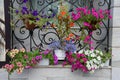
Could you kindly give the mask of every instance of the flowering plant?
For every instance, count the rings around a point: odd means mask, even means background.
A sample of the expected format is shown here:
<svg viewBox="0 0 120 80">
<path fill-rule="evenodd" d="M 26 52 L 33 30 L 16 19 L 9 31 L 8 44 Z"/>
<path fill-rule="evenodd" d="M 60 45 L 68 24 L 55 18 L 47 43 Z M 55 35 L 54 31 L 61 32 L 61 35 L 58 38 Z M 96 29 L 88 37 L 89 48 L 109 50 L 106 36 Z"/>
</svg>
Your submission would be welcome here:
<svg viewBox="0 0 120 80">
<path fill-rule="evenodd" d="M 26 53 L 25 49 L 21 48 L 23 49 L 17 50 L 19 49 L 13 49 L 7 53 L 8 57 L 9 55 L 11 59 L 10 64 L 6 64 L 6 65 L 2 67 L 5 68 L 8 72 L 10 74 L 16 70 L 18 74 L 22 73 L 23 70 L 26 69 L 32 68 L 34 66 L 39 62 L 41 62 L 39 61 L 45 58 L 48 58 L 50 60 L 50 64 L 57 64 L 57 60 L 58 61 L 56 56 L 51 54 L 51 51 L 50 50 L 46 50 L 43 52 L 39 52 L 39 51 L 37 48 L 35 51 L 27 52 Z"/>
<path fill-rule="evenodd" d="M 83 8 L 79 7 L 81 8 L 76 8 L 76 14 L 74 11 L 72 14 L 72 19 L 75 21 L 77 21 L 81 23 L 83 27 L 83 28 L 87 28 L 92 31 L 97 29 L 101 27 L 100 26 L 103 20 L 107 20 L 105 19 L 110 18 L 111 20 L 112 16 L 111 17 L 110 12 L 107 10 L 103 10 L 101 9 L 97 11 L 95 8 L 92 8 L 92 10 L 89 10 L 87 7 Z"/>
<path fill-rule="evenodd" d="M 17 9 L 15 8 L 10 8 L 11 12 L 11 15 L 15 16 L 14 19 L 15 20 L 20 20 L 18 19 L 23 20 L 23 24 L 24 23 L 26 28 L 29 30 L 31 30 L 38 26 L 41 28 L 45 26 L 46 25 L 48 25 L 48 23 L 45 23 L 50 19 L 47 19 L 51 17 L 52 16 L 47 16 L 43 14 L 41 15 L 38 14 L 40 13 L 36 10 L 33 10 L 29 9 L 29 5 L 27 5 L 28 1 L 29 0 L 23 0 L 23 2 L 25 5 Z M 14 27 L 14 22 L 11 22 L 11 26 Z"/>
<path fill-rule="evenodd" d="M 10 74 L 16 70 L 18 74 L 21 73 L 23 73 L 21 72 L 25 69 L 23 68 L 30 68 L 37 64 L 37 60 L 36 62 L 35 57 L 39 55 L 39 51 L 37 50 L 36 50 L 32 52 L 26 52 L 25 49 L 21 48 L 23 49 L 17 50 L 19 49 L 13 49 L 6 54 L 11 58 L 10 64 L 6 64 L 3 68 L 5 68 L 8 72 Z"/>
<path fill-rule="evenodd" d="M 75 46 L 72 42 L 72 40 L 68 41 L 66 40 L 62 42 L 60 41 L 55 41 L 53 42 L 49 45 L 51 49 L 52 48 L 54 50 L 60 49 L 65 51 L 68 52 L 72 52 L 72 53 L 76 51 L 76 47 Z"/>
<path fill-rule="evenodd" d="M 66 57 L 67 61 L 63 63 L 65 64 L 63 65 L 67 64 L 71 64 L 72 65 L 71 70 L 72 68 L 72 71 L 79 69 L 80 69 L 84 72 L 94 72 L 94 70 L 98 69 L 98 68 L 103 66 L 103 65 L 107 60 L 111 58 L 111 54 L 109 53 L 104 53 L 100 50 L 86 50 L 86 51 L 75 53 L 77 54 L 68 54 L 68 52 Z"/>
<path fill-rule="evenodd" d="M 41 54 L 43 59 L 45 58 L 46 60 L 46 58 L 50 60 L 50 64 L 52 65 L 56 64 L 54 65 L 58 64 L 58 59 L 56 55 L 51 53 L 53 52 L 52 51 L 48 49 L 44 50 L 46 51 L 40 52 L 40 56 Z M 40 60 L 39 59 L 39 55 L 38 58 L 36 55 L 36 59 Z"/>
<path fill-rule="evenodd" d="M 58 13 L 54 18 L 52 22 L 51 20 L 52 25 L 51 23 L 51 27 L 55 29 L 58 35 L 59 35 L 60 41 L 69 40 L 73 38 L 74 36 L 74 34 L 72 34 L 71 29 L 74 25 L 74 22 L 72 20 L 70 15 L 69 14 L 68 9 L 67 11 L 67 6 L 63 5 L 65 6 L 61 5 L 60 4 L 60 9 Z"/>
</svg>

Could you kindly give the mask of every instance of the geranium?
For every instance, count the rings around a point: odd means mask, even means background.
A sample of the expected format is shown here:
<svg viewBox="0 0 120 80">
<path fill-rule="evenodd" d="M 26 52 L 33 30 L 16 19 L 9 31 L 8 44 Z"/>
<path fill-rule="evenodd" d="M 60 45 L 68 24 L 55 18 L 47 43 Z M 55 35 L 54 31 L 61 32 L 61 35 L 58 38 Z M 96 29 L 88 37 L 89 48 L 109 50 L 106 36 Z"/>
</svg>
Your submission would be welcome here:
<svg viewBox="0 0 120 80">
<path fill-rule="evenodd" d="M 79 7 L 81 8 L 76 8 L 76 12 L 73 12 L 72 15 L 72 19 L 75 21 L 77 21 L 81 23 L 83 27 L 83 28 L 87 28 L 92 31 L 97 29 L 100 28 L 102 21 L 108 19 L 109 18 L 110 19 L 113 17 L 109 14 L 111 13 L 107 10 L 105 10 L 99 9 L 98 12 L 95 8 L 91 8 L 93 9 L 91 10 L 86 7 L 85 8 Z"/>
</svg>

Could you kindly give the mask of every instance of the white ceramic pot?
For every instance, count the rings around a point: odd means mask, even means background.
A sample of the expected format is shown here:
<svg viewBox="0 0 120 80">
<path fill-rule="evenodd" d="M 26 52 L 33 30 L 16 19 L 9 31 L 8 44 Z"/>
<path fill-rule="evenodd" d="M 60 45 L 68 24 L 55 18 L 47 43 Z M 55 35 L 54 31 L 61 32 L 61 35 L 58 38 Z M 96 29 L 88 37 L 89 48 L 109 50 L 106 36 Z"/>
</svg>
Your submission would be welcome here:
<svg viewBox="0 0 120 80">
<path fill-rule="evenodd" d="M 64 50 L 61 50 L 57 49 L 59 50 L 54 50 L 55 54 L 58 58 L 58 60 L 65 60 L 66 55 Z"/>
<path fill-rule="evenodd" d="M 44 59 L 40 60 L 41 61 L 37 64 L 40 65 L 49 65 L 49 59 Z"/>
</svg>

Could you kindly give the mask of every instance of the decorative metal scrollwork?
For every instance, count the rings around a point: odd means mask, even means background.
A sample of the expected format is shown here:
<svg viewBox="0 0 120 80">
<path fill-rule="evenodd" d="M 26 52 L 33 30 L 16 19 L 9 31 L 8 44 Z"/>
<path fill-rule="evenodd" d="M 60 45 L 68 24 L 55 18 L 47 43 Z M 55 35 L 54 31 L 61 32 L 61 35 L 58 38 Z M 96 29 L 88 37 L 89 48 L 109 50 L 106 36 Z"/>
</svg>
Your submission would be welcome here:
<svg viewBox="0 0 120 80">
<path fill-rule="evenodd" d="M 22 21 L 17 20 L 15 24 L 16 26 L 12 31 L 12 48 L 16 48 L 19 44 L 19 47 L 24 47 L 25 49 L 32 50 L 36 47 L 39 47 L 40 51 L 42 51 L 46 49 L 50 43 L 54 40 L 59 40 L 59 37 L 57 33 L 54 29 L 49 28 L 48 30 L 44 29 L 35 28 L 34 30 L 27 30 L 24 25 L 19 25 L 22 24 Z M 98 29 L 95 31 L 93 31 L 92 37 L 91 39 L 94 43 L 94 48 L 108 49 L 109 47 L 109 25 L 110 21 L 108 18 L 108 21 L 104 22 L 103 20 L 103 23 L 102 28 Z M 90 9 L 94 7 L 95 8 L 102 8 L 109 9 L 111 4 L 111 1 L 109 0 L 101 0 L 103 1 L 95 0 L 64 0 L 65 2 L 65 3 L 69 4 L 69 10 L 70 12 L 75 10 L 76 7 L 81 7 L 88 6 Z M 37 9 L 39 12 L 40 15 L 43 11 L 44 12 L 47 14 L 51 9 L 53 12 L 57 12 L 58 5 L 56 4 L 59 4 L 59 0 L 28 0 L 30 1 L 31 9 Z M 86 45 L 82 45 L 84 44 L 80 41 L 75 41 L 74 44 L 76 45 L 77 49 L 78 50 L 80 50 L 87 46 Z M 23 4 L 22 0 L 12 0 L 11 3 L 12 5 L 13 3 L 12 7 L 13 7 L 17 6 L 15 5 L 17 2 L 17 5 L 21 5 Z M 75 29 L 76 32 L 74 32 L 75 34 L 80 35 L 79 33 L 81 32 L 81 27 L 79 23 L 75 23 L 78 25 Z M 86 31 L 89 35 L 89 31 L 87 30 Z M 96 3 L 98 4 L 93 4 Z"/>
</svg>

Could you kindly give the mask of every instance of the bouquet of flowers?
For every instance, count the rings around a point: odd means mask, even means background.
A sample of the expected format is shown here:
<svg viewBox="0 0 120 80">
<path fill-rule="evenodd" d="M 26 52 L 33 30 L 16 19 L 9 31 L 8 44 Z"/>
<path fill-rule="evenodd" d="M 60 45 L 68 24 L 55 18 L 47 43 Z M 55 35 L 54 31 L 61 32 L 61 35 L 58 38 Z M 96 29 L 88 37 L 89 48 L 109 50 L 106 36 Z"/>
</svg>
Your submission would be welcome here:
<svg viewBox="0 0 120 80">
<path fill-rule="evenodd" d="M 63 63 L 65 64 L 64 65 L 68 64 L 72 65 L 71 69 L 72 71 L 80 69 L 84 72 L 93 72 L 97 69 L 101 67 L 103 67 L 104 63 L 111 58 L 111 54 L 109 53 L 104 53 L 100 50 L 84 50 L 86 51 L 75 53 L 77 54 L 72 54 L 68 53 L 66 57 L 67 61 Z"/>
<path fill-rule="evenodd" d="M 97 29 L 100 28 L 100 24 L 101 25 L 103 20 L 105 20 L 109 18 L 111 19 L 113 17 L 109 14 L 111 13 L 107 10 L 103 10 L 101 9 L 97 11 L 95 8 L 92 8 L 92 10 L 88 9 L 87 7 L 83 8 L 79 7 L 81 8 L 76 8 L 76 14 L 74 11 L 72 14 L 72 19 L 75 21 L 77 21 L 81 23 L 84 29 L 85 28 L 86 28 L 92 31 Z"/>
</svg>

